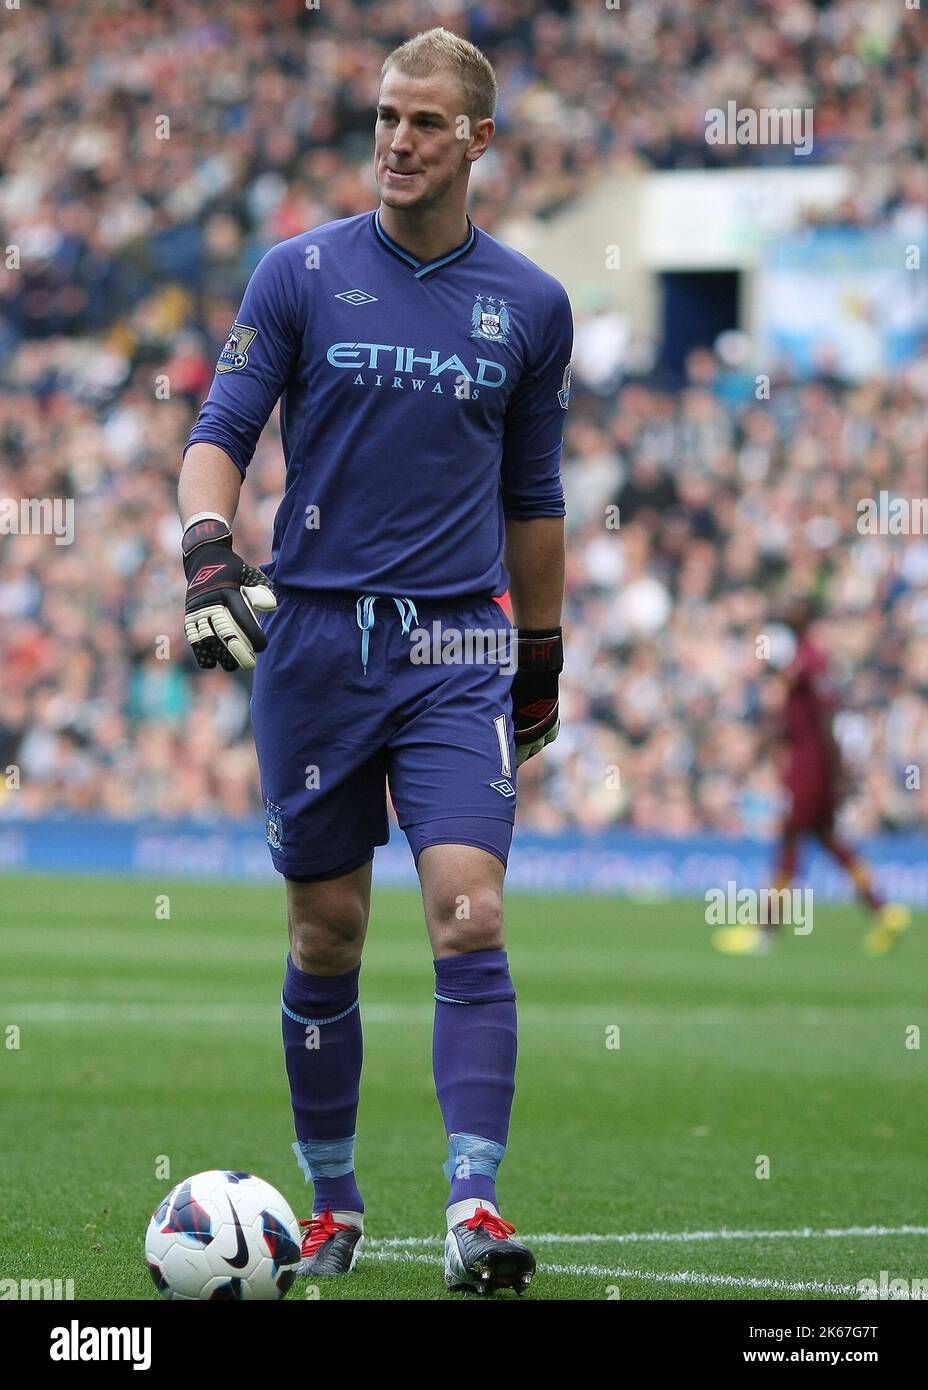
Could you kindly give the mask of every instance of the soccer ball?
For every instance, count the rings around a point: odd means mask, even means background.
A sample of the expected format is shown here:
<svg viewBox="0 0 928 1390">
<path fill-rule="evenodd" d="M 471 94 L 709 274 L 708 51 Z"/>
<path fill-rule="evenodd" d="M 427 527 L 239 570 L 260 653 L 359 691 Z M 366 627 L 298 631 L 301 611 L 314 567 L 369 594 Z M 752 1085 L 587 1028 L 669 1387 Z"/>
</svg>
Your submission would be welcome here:
<svg viewBox="0 0 928 1390">
<path fill-rule="evenodd" d="M 282 1298 L 296 1279 L 301 1254 L 299 1225 L 289 1205 L 274 1187 L 255 1176 L 244 1172 L 213 1170 L 198 1174 L 178 1184 L 162 1201 L 150 1220 L 145 1243 L 146 1259 L 159 1293 L 170 1300 L 273 1300 Z"/>
</svg>

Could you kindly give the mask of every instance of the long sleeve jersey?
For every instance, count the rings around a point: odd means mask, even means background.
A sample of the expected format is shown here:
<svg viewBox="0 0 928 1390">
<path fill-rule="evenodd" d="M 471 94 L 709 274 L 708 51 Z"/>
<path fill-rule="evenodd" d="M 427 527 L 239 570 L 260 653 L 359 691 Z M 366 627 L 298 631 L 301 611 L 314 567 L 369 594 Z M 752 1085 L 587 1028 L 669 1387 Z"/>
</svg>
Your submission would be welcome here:
<svg viewBox="0 0 928 1390">
<path fill-rule="evenodd" d="M 564 498 L 560 475 L 563 418 L 568 405 L 573 326 L 567 293 L 555 278 L 471 223 L 464 243 L 436 261 L 422 263 L 386 234 L 375 211 L 322 225 L 274 246 L 255 269 L 216 369 L 214 382 L 187 444 L 210 442 L 224 449 L 244 475 L 277 399 L 287 481 L 274 526 L 269 576 L 293 589 L 349 591 L 437 599 L 499 594 L 509 586 L 504 557 L 506 519 L 564 515 Z"/>
</svg>

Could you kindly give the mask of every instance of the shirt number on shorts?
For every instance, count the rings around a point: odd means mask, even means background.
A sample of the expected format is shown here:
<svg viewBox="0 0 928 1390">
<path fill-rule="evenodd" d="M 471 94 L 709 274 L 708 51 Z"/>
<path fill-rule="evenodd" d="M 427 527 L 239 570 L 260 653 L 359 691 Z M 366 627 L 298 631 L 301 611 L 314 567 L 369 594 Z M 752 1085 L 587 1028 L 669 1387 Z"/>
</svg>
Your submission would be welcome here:
<svg viewBox="0 0 928 1390">
<path fill-rule="evenodd" d="M 511 773 L 511 760 L 507 734 L 507 719 L 505 714 L 501 714 L 494 719 L 494 725 L 497 735 L 500 749 L 501 761 L 501 776 L 508 777 Z"/>
</svg>

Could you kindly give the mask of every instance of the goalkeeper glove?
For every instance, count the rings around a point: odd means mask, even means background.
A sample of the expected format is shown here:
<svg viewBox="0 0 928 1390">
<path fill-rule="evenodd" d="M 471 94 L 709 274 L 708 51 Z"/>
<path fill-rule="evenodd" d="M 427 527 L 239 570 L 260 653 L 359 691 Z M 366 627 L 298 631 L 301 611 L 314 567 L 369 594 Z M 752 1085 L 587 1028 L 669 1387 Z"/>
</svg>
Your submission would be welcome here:
<svg viewBox="0 0 928 1390">
<path fill-rule="evenodd" d="M 558 676 L 563 667 L 563 651 L 562 628 L 540 631 L 519 631 L 517 643 L 517 671 L 512 684 L 513 714 L 517 760 L 519 766 L 554 740 L 559 730 Z"/>
<path fill-rule="evenodd" d="M 218 664 L 228 671 L 255 667 L 255 654 L 267 648 L 267 640 L 260 627 L 255 610 L 270 611 L 276 607 L 277 601 L 269 581 L 261 571 L 247 564 L 233 551 L 230 524 L 217 514 L 201 513 L 188 522 L 182 541 L 183 560 L 187 583 L 185 611 L 185 631 L 201 669 L 212 669 Z"/>
</svg>

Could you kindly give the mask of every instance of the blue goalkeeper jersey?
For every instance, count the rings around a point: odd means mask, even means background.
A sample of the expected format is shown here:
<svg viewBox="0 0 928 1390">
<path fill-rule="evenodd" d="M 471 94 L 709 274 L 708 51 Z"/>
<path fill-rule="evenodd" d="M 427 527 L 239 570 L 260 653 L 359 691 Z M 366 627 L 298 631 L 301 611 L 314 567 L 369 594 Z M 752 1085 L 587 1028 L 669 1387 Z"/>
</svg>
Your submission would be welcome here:
<svg viewBox="0 0 928 1390">
<path fill-rule="evenodd" d="M 245 474 L 261 433 L 278 399 L 286 474 L 285 491 L 275 519 L 270 577 L 286 587 L 441 599 L 502 593 L 510 583 L 503 559 L 506 519 L 564 515 L 560 467 L 563 420 L 569 397 L 573 321 L 566 292 L 557 280 L 471 223 L 464 243 L 437 260 L 423 264 L 386 234 L 377 211 L 325 224 L 274 246 L 250 278 L 237 320 L 219 357 L 214 382 L 187 444 L 206 441 L 222 448 Z"/>
</svg>

